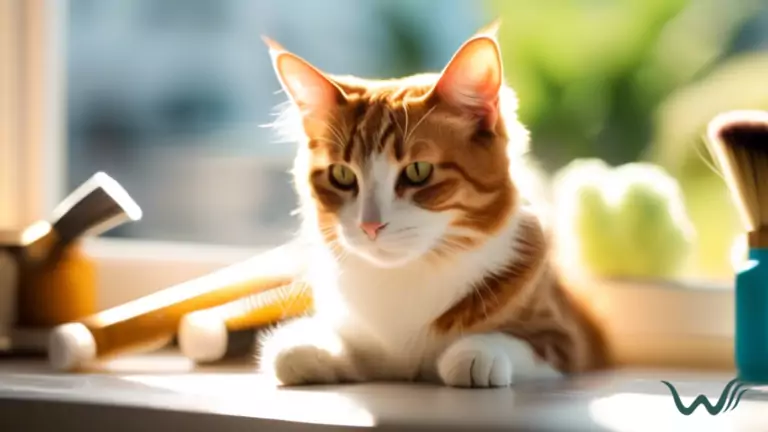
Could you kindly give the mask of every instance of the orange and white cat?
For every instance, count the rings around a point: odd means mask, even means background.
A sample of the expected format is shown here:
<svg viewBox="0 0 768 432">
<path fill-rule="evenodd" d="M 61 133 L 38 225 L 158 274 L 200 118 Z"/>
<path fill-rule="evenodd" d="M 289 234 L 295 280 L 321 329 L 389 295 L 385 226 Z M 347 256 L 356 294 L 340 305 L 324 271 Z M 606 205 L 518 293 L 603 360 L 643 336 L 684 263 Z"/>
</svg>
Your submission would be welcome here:
<svg viewBox="0 0 768 432">
<path fill-rule="evenodd" d="M 285 385 L 390 380 L 422 380 L 464 387 L 498 387 L 521 381 L 596 369 L 607 365 L 608 357 L 601 332 L 557 278 L 548 231 L 531 202 L 535 194 L 522 187 L 528 175 L 522 162 L 529 134 L 516 118 L 517 97 L 503 82 L 502 60 L 493 25 L 488 27 L 462 45 L 441 73 L 386 80 L 371 80 L 326 74 L 272 41 L 268 41 L 276 74 L 291 103 L 286 126 L 298 135 L 300 144 L 293 171 L 300 200 L 301 234 L 308 256 L 303 281 L 311 286 L 315 309 L 310 316 L 279 325 L 260 340 L 259 368 Z"/>
</svg>

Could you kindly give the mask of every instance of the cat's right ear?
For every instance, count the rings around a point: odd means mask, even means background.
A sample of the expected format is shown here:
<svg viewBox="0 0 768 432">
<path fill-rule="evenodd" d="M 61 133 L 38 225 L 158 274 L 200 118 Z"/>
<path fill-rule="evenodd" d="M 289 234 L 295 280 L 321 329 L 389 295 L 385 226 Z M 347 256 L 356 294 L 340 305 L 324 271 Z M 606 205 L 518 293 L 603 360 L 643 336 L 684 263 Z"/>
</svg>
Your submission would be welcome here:
<svg viewBox="0 0 768 432">
<path fill-rule="evenodd" d="M 274 69 L 282 87 L 292 101 L 303 113 L 314 112 L 322 112 L 344 103 L 346 99 L 344 92 L 330 79 L 323 73 L 303 59 L 285 50 L 282 46 L 268 38 L 262 37 L 268 46 Z"/>
</svg>

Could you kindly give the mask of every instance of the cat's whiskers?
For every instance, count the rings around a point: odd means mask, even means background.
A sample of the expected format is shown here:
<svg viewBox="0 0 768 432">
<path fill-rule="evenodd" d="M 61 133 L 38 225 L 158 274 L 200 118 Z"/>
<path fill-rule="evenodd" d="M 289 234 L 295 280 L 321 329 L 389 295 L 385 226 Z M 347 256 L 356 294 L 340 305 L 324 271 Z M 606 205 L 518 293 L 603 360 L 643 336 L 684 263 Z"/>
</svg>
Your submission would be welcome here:
<svg viewBox="0 0 768 432">
<path fill-rule="evenodd" d="M 406 227 L 394 230 L 395 231 L 390 231 L 390 234 L 394 234 L 403 232 L 407 231 L 411 231 L 416 229 L 416 227 L 412 226 L 408 226 L 410 227 Z"/>
<path fill-rule="evenodd" d="M 395 114 L 394 110 L 392 109 L 388 106 L 386 106 L 386 108 L 389 113 L 390 117 L 399 130 L 401 136 L 405 136 L 405 132 Z"/>
<path fill-rule="evenodd" d="M 438 242 L 429 252 L 432 257 L 437 259 L 448 258 L 461 253 L 464 252 L 463 245 L 453 244 L 449 239 L 441 238 Z"/>
<path fill-rule="evenodd" d="M 410 141 L 410 139 L 418 128 L 429 116 L 437 108 L 437 104 L 433 106 L 418 120 L 416 124 L 412 130 L 408 132 L 403 141 L 407 145 Z"/>
<path fill-rule="evenodd" d="M 408 104 L 404 103 L 402 105 L 404 113 L 404 119 L 405 125 L 403 135 L 403 143 L 407 142 L 408 141 L 404 138 L 408 136 L 409 122 L 409 114 L 408 110 L 407 105 Z"/>
<path fill-rule="evenodd" d="M 387 244 L 403 242 L 409 240 L 420 237 L 417 233 L 407 232 L 399 233 L 397 235 L 393 234 L 382 238 L 382 242 Z"/>
<path fill-rule="evenodd" d="M 499 303 L 499 299 L 492 287 L 489 285 L 487 281 L 483 280 L 482 288 L 493 296 L 493 299 L 495 303 Z"/>
<path fill-rule="evenodd" d="M 342 132 L 338 130 L 335 126 L 334 126 L 330 124 L 328 126 L 328 130 L 332 133 L 335 139 L 335 143 L 339 151 L 343 151 L 345 147 L 345 141 Z"/>
<path fill-rule="evenodd" d="M 465 251 L 469 249 L 466 245 L 454 239 L 449 236 L 443 236 L 440 240 L 443 245 L 450 249 L 451 252 L 456 253 L 460 253 Z"/>
<path fill-rule="evenodd" d="M 332 139 L 330 139 L 323 137 L 316 137 L 318 138 L 314 138 L 314 140 L 320 142 L 329 144 L 335 146 L 339 147 L 343 146 L 337 141 Z"/>
<path fill-rule="evenodd" d="M 341 120 L 342 128 L 343 126 L 344 130 L 350 130 L 350 129 L 347 124 L 347 120 L 344 116 L 340 115 L 338 116 L 334 116 L 334 118 L 340 118 Z"/>
<path fill-rule="evenodd" d="M 487 319 L 489 315 L 488 314 L 487 308 L 484 299 L 482 290 L 476 285 L 473 285 L 472 288 L 474 293 L 479 297 L 483 312 L 483 316 Z"/>
<path fill-rule="evenodd" d="M 494 305 L 498 305 L 499 301 L 498 297 L 492 288 L 488 283 L 486 279 L 483 279 L 478 283 L 473 284 L 473 290 L 477 295 L 479 297 L 481 305 L 482 305 L 483 313 L 486 319 L 489 317 L 488 310 L 486 302 L 485 293 L 489 293 L 493 297 L 493 301 Z"/>
<path fill-rule="evenodd" d="M 342 150 L 346 146 L 346 142 L 345 135 L 342 130 L 340 130 L 332 124 L 329 123 L 328 126 L 331 131 L 337 139 Z M 341 124 L 344 130 L 349 130 L 346 122 L 346 118 L 338 113 L 339 112 L 334 112 L 333 116 L 334 120 L 341 119 Z"/>
<path fill-rule="evenodd" d="M 313 139 L 323 142 L 325 142 L 335 146 L 342 152 L 345 146 L 343 135 L 332 123 L 315 117 L 309 114 L 306 118 L 313 121 L 320 123 L 323 127 L 331 133 L 334 139 L 330 140 L 322 137 L 313 137 Z"/>
</svg>

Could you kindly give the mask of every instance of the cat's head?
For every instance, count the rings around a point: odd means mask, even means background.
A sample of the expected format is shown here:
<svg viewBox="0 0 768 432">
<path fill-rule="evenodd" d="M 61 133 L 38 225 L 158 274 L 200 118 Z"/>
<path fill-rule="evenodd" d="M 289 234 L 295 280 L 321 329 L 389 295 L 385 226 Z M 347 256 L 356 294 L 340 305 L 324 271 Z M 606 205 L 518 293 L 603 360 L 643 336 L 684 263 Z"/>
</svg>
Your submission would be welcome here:
<svg viewBox="0 0 768 432">
<path fill-rule="evenodd" d="M 379 266 L 396 267 L 424 257 L 440 258 L 477 247 L 500 229 L 519 205 L 518 193 L 510 177 L 510 150 L 527 148 L 527 131 L 516 121 L 516 97 L 503 83 L 501 54 L 495 36 L 495 26 L 489 26 L 463 44 L 441 72 L 388 80 L 374 80 L 328 75 L 272 41 L 268 42 L 278 80 L 289 97 L 295 122 L 287 125 L 300 131 L 301 142 L 294 168 L 295 183 L 299 193 L 304 225 L 338 252 L 356 254 Z"/>
</svg>

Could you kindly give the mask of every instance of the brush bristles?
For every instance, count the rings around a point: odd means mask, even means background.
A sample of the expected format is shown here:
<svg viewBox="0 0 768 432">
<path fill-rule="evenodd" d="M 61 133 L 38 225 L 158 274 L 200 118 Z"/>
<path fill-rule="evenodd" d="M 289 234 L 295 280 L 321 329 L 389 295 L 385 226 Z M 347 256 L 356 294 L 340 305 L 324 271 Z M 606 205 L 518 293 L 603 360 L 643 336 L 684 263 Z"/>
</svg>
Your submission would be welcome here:
<svg viewBox="0 0 768 432">
<path fill-rule="evenodd" d="M 708 130 L 708 147 L 713 157 L 720 168 L 744 222 L 747 231 L 752 232 L 768 228 L 768 112 L 756 111 L 734 111 L 720 115 L 710 122 Z"/>
</svg>

